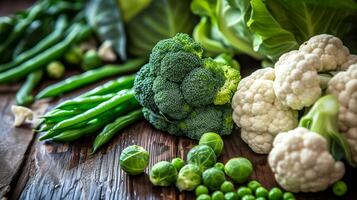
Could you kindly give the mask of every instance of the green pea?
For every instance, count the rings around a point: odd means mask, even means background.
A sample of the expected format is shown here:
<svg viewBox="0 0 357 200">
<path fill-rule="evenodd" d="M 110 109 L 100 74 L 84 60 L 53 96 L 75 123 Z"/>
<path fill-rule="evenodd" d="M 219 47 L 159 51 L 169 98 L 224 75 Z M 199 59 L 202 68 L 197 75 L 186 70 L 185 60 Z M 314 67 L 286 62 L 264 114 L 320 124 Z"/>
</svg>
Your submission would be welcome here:
<svg viewBox="0 0 357 200">
<path fill-rule="evenodd" d="M 208 194 L 209 192 L 207 187 L 203 185 L 200 185 L 196 187 L 195 191 L 195 195 L 198 196 L 202 195 L 203 194 Z"/>
<path fill-rule="evenodd" d="M 221 184 L 220 189 L 223 193 L 234 192 L 234 184 L 232 182 L 228 181 L 225 181 Z"/>
<path fill-rule="evenodd" d="M 262 185 L 257 181 L 253 180 L 248 183 L 248 187 L 253 191 L 251 192 L 255 192 L 256 189 Z"/>
<path fill-rule="evenodd" d="M 225 194 L 224 197 L 225 200 L 238 200 L 239 199 L 237 193 L 233 192 L 229 192 Z"/>
<path fill-rule="evenodd" d="M 239 197 L 242 197 L 246 195 L 251 195 L 252 194 L 252 190 L 250 188 L 246 187 L 243 186 L 243 187 L 238 188 L 237 193 Z"/>
<path fill-rule="evenodd" d="M 218 162 L 213 166 L 215 167 L 223 171 L 224 171 L 224 164 L 220 162 Z"/>
<path fill-rule="evenodd" d="M 171 161 L 172 165 L 177 169 L 178 172 L 185 164 L 184 160 L 178 157 L 171 160 L 173 161 Z"/>
<path fill-rule="evenodd" d="M 290 200 L 295 199 L 295 197 L 293 193 L 289 192 L 284 192 L 283 197 L 284 200 Z"/>
<path fill-rule="evenodd" d="M 214 200 L 224 200 L 225 197 L 223 192 L 219 191 L 214 191 L 216 192 L 212 193 L 211 199 Z"/>
<path fill-rule="evenodd" d="M 333 192 L 336 196 L 344 196 L 342 195 L 346 194 L 347 190 L 347 186 L 345 182 L 343 181 L 336 181 L 338 182 L 334 183 L 332 188 Z"/>
<path fill-rule="evenodd" d="M 257 197 L 256 200 L 266 200 L 266 198 L 264 197 Z"/>
<path fill-rule="evenodd" d="M 246 195 L 242 197 L 241 200 L 255 200 L 255 197 L 252 195 Z"/>
<path fill-rule="evenodd" d="M 271 189 L 268 195 L 268 199 L 271 200 L 281 200 L 283 198 L 283 194 L 281 190 L 278 188 L 275 187 Z"/>
<path fill-rule="evenodd" d="M 269 193 L 269 192 L 266 188 L 262 187 L 258 187 L 255 191 L 255 196 L 258 197 L 267 197 Z"/>
<path fill-rule="evenodd" d="M 211 200 L 211 196 L 207 194 L 203 194 L 199 195 L 196 199 L 197 200 Z"/>
</svg>

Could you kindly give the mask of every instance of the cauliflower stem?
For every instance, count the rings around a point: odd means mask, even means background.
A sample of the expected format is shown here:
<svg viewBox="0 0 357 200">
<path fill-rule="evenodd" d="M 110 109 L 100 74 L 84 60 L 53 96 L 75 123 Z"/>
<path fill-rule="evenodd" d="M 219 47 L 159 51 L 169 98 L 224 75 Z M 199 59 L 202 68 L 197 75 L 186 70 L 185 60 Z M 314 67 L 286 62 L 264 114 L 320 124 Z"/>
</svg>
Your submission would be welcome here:
<svg viewBox="0 0 357 200">
<path fill-rule="evenodd" d="M 319 134 L 325 138 L 328 144 L 331 153 L 336 160 L 340 160 L 344 158 L 352 165 L 352 162 L 350 148 L 346 140 L 339 132 L 338 122 L 339 104 L 338 100 L 335 96 L 331 95 L 326 95 L 318 100 L 306 115 L 302 117 L 298 126 L 306 128 L 315 133 Z"/>
</svg>

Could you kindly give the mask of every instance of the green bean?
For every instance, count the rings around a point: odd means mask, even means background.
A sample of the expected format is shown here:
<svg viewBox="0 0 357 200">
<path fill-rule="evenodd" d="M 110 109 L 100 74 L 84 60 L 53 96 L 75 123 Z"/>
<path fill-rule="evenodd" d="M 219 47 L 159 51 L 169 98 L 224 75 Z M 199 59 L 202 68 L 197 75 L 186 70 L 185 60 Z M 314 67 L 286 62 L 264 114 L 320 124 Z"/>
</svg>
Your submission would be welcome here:
<svg viewBox="0 0 357 200">
<path fill-rule="evenodd" d="M 31 49 L 22 53 L 21 54 L 17 56 L 15 60 L 11 62 L 6 64 L 0 65 L 0 72 L 7 70 L 16 66 L 39 54 L 40 53 L 45 50 L 52 46 L 58 42 L 62 39 L 64 30 L 67 26 L 67 19 L 65 16 L 61 16 L 57 21 L 55 27 L 55 31 L 41 40 L 38 44 Z"/>
<path fill-rule="evenodd" d="M 77 110 L 61 110 L 59 111 L 54 113 L 46 114 L 46 115 L 42 117 L 46 122 L 56 122 L 56 123 L 64 120 L 77 115 L 82 113 L 85 111 Z"/>
<path fill-rule="evenodd" d="M 88 97 L 90 96 L 105 95 L 110 93 L 114 93 L 119 91 L 123 89 L 127 89 L 132 88 L 134 83 L 135 77 L 137 75 L 127 75 L 129 76 L 124 76 L 119 78 L 115 80 L 110 81 L 85 93 L 79 96 L 78 98 Z"/>
<path fill-rule="evenodd" d="M 142 109 L 138 109 L 138 110 L 133 111 L 126 115 L 118 118 L 113 122 L 109 124 L 106 125 L 102 132 L 98 134 L 98 135 L 95 139 L 93 146 L 93 150 L 92 153 L 94 153 L 102 146 L 107 143 L 110 139 L 114 137 L 116 133 L 117 133 L 122 129 L 131 124 L 137 121 L 142 118 Z"/>
<path fill-rule="evenodd" d="M 79 25 L 77 25 L 66 38 L 65 40 L 48 49 L 44 52 L 25 62 L 17 67 L 4 72 L 0 74 L 0 83 L 7 83 L 21 78 L 25 76 L 29 73 L 38 69 L 45 67 L 49 62 L 57 59 L 61 57 L 66 50 L 70 47 L 77 38 L 80 33 L 84 31 L 89 31 L 88 27 L 83 27 Z"/>
<path fill-rule="evenodd" d="M 87 110 L 96 106 L 103 102 L 108 100 L 118 94 L 114 93 L 110 93 L 112 94 L 108 94 L 101 96 L 93 96 L 81 98 L 77 98 L 70 100 L 68 100 L 64 102 L 57 106 L 56 105 L 56 109 L 68 110 L 75 109 L 83 110 Z"/>
<path fill-rule="evenodd" d="M 137 71 L 144 63 L 146 59 L 136 59 L 127 62 L 121 66 L 113 65 L 107 65 L 97 69 L 90 70 L 86 72 L 79 75 L 76 75 L 55 84 L 49 86 L 40 92 L 36 97 L 38 99 L 48 98 L 51 97 L 55 97 L 68 92 L 84 86 L 115 75 L 118 75 Z"/>
<path fill-rule="evenodd" d="M 81 128 L 68 130 L 61 133 L 52 138 L 56 141 L 67 142 L 71 142 L 85 136 L 87 136 L 95 133 L 100 129 L 117 118 L 117 117 L 126 113 L 133 109 L 136 109 L 141 106 L 139 105 L 138 101 L 134 101 L 128 105 L 127 104 L 119 105 L 116 110 L 119 110 L 115 112 L 108 112 L 104 113 L 99 117 L 95 119 L 88 123 L 85 127 Z"/>
<path fill-rule="evenodd" d="M 34 100 L 34 98 L 32 94 L 34 88 L 38 85 L 41 80 L 43 76 L 43 72 L 42 70 L 38 70 L 29 74 L 26 80 L 22 86 L 19 90 L 16 95 L 16 99 L 17 105 L 27 106 L 27 105 L 31 104 Z"/>
<path fill-rule="evenodd" d="M 116 96 L 107 101 L 100 104 L 92 109 L 80 114 L 73 117 L 60 122 L 49 131 L 48 132 L 45 136 L 41 137 L 40 140 L 47 139 L 49 138 L 47 137 L 53 137 L 53 135 L 57 135 L 59 131 L 60 132 L 67 129 L 68 130 L 72 126 L 76 124 L 84 122 L 95 118 L 99 115 L 109 110 L 111 110 L 115 108 L 121 104 L 134 98 L 134 91 L 130 91 L 125 94 Z"/>
</svg>

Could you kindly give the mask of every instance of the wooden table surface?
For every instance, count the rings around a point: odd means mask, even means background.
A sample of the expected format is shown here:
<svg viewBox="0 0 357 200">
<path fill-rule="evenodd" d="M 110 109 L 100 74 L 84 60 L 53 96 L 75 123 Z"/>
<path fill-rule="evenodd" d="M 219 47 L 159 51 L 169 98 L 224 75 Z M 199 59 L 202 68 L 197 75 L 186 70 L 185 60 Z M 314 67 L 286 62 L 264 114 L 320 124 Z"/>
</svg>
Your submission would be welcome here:
<svg viewBox="0 0 357 200">
<path fill-rule="evenodd" d="M 71 144 L 64 144 L 38 141 L 38 135 L 34 134 L 29 127 L 12 128 L 13 118 L 10 109 L 11 105 L 15 104 L 15 95 L 18 85 L 0 86 L 0 197 L 15 199 L 26 199 L 30 200 L 39 199 L 122 199 L 195 199 L 192 193 L 181 193 L 174 187 L 156 187 L 151 184 L 147 174 L 151 167 L 158 161 L 169 160 L 178 156 L 186 159 L 186 153 L 198 142 L 182 137 L 177 137 L 155 130 L 150 124 L 143 120 L 127 128 L 116 136 L 111 142 L 94 155 L 90 155 L 93 137 L 83 139 Z M 277 185 L 267 164 L 266 156 L 258 155 L 252 152 L 246 144 L 240 139 L 239 130 L 235 129 L 231 135 L 224 137 L 224 151 L 218 161 L 225 162 L 235 156 L 243 156 L 251 160 L 254 166 L 254 171 L 252 178 L 261 182 L 265 187 L 270 188 Z M 130 177 L 121 171 L 119 167 L 119 156 L 122 149 L 133 144 L 141 145 L 150 152 L 150 163 L 144 174 Z M 330 190 L 323 192 L 311 194 L 297 194 L 297 199 L 311 200 L 357 199 L 357 171 L 348 168 L 344 179 L 350 188 L 348 194 L 342 198 L 335 197 Z M 10 13 L 20 8 L 27 6 L 30 1 L 11 1 L 13 6 L 8 6 L 10 1 L 2 0 L 0 4 L 0 15 Z M 246 57 L 239 58 L 243 68 L 243 75 L 247 75 L 260 64 Z M 51 102 L 50 107 L 64 100 L 75 96 L 95 86 L 90 86 Z M 52 81 L 45 81 L 40 88 L 48 84 Z"/>
</svg>

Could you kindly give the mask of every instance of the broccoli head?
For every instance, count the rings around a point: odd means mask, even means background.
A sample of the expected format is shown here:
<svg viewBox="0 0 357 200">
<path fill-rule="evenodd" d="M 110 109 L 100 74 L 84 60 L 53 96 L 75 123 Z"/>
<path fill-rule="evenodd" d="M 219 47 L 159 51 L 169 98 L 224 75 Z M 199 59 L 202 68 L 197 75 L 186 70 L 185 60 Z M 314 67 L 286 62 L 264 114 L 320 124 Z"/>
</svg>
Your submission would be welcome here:
<svg viewBox="0 0 357 200">
<path fill-rule="evenodd" d="M 158 42 L 152 50 L 148 64 L 144 65 L 138 73 L 134 84 L 134 88 L 137 99 L 143 107 L 144 117 L 159 130 L 166 131 L 174 135 L 184 135 L 194 139 L 199 139 L 202 134 L 206 132 L 216 132 L 222 135 L 230 134 L 233 127 L 232 114 L 230 103 L 232 97 L 236 90 L 240 77 L 239 71 L 231 66 L 232 62 L 236 65 L 238 64 L 227 56 L 217 58 L 217 60 L 209 58 L 202 58 L 203 51 L 201 46 L 190 38 L 187 34 L 177 34 L 175 37 Z"/>
</svg>

